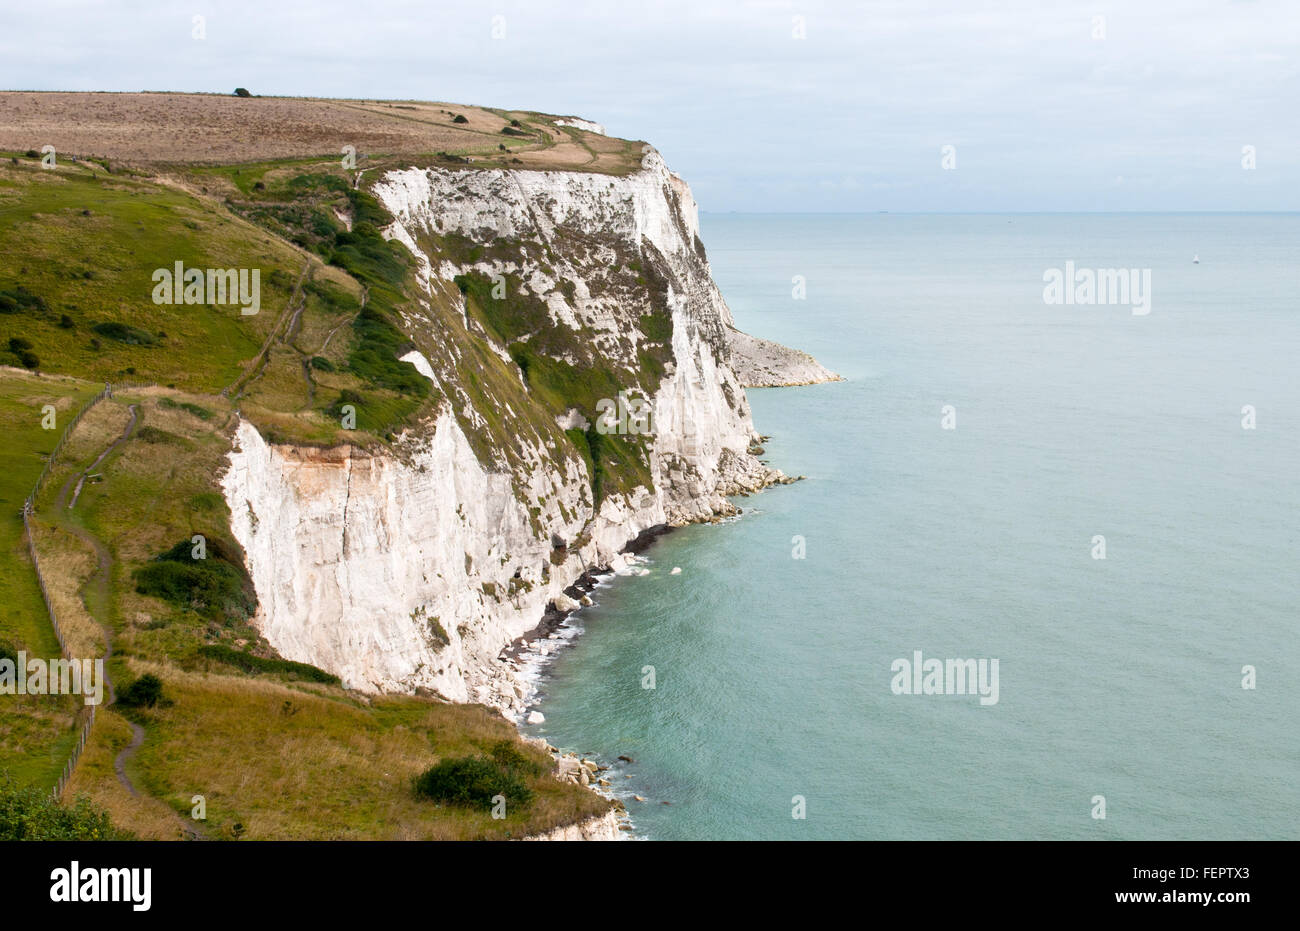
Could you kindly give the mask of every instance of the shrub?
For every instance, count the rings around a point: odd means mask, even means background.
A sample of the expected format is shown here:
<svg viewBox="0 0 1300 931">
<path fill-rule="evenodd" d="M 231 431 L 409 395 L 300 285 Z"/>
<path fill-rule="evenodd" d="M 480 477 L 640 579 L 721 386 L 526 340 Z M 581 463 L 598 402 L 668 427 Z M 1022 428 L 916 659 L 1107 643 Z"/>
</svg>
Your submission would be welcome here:
<svg viewBox="0 0 1300 931">
<path fill-rule="evenodd" d="M 453 118 L 452 122 L 458 124 L 465 124 L 469 122 L 465 116 L 458 114 Z"/>
<path fill-rule="evenodd" d="M 212 660 L 234 666 L 247 673 L 253 674 L 265 672 L 285 674 L 309 681 L 338 685 L 341 681 L 338 677 L 310 664 L 276 658 L 267 658 L 236 650 L 223 644 L 210 644 L 198 647 L 198 655 Z"/>
<path fill-rule="evenodd" d="M 335 372 L 335 367 L 329 359 L 321 356 L 315 356 L 310 359 L 310 367 L 316 370 L 327 372 Z"/>
<path fill-rule="evenodd" d="M 495 796 L 503 796 L 508 802 L 522 806 L 531 802 L 534 793 L 523 782 L 515 769 L 493 758 L 478 756 L 464 756 L 440 761 L 416 778 L 414 786 L 417 795 L 448 804 L 490 810 Z"/>
<path fill-rule="evenodd" d="M 92 328 L 97 334 L 129 344 L 134 345 L 151 346 L 157 343 L 157 338 L 147 331 L 130 325 L 118 322 L 106 322 L 95 324 Z"/>
<path fill-rule="evenodd" d="M 248 98 L 252 96 L 249 91 L 245 88 L 241 87 L 237 87 L 234 91 L 234 95 L 238 97 Z"/>
<path fill-rule="evenodd" d="M 243 619 L 251 616 L 256 607 L 256 598 L 251 585 L 241 568 L 237 566 L 218 541 L 209 539 L 207 559 L 191 558 L 191 543 L 186 539 L 134 572 L 137 593 L 154 596 L 213 619 L 223 616 Z"/>
<path fill-rule="evenodd" d="M 182 437 L 149 425 L 145 425 L 136 432 L 135 437 L 142 442 L 152 444 L 164 444 L 187 445 L 187 441 Z"/>
<path fill-rule="evenodd" d="M 535 778 L 544 775 L 547 771 L 547 767 L 525 755 L 518 744 L 510 740 L 502 740 L 493 745 L 490 755 L 494 762 L 508 771 L 522 778 Z"/>
<path fill-rule="evenodd" d="M 130 707 L 154 707 L 162 698 L 163 683 L 158 677 L 152 674 L 144 674 L 133 682 L 117 696 L 117 703 Z"/>
<path fill-rule="evenodd" d="M 18 651 L 15 645 L 11 641 L 5 640 L 0 640 L 0 660 L 8 659 L 16 665 L 18 661 Z"/>
<path fill-rule="evenodd" d="M 165 408 L 183 410 L 200 419 L 205 421 L 210 420 L 213 416 L 211 411 L 198 405 L 188 402 L 178 402 L 170 398 L 162 398 L 159 402 L 159 406 Z"/>
<path fill-rule="evenodd" d="M 43 297 L 33 294 L 20 284 L 13 288 L 0 290 L 0 313 L 8 314 L 23 311 L 32 311 L 43 312 L 48 309 Z"/>
<path fill-rule="evenodd" d="M 69 315 L 63 314 L 60 319 L 59 326 L 65 329 L 75 329 L 75 323 Z"/>
<path fill-rule="evenodd" d="M 30 351 L 24 351 L 18 354 L 20 362 L 26 369 L 35 370 L 40 367 L 40 361 L 38 356 L 34 353 Z"/>
<path fill-rule="evenodd" d="M 650 314 L 642 315 L 639 320 L 639 326 L 642 332 L 648 340 L 667 343 L 671 341 L 672 333 L 672 321 L 671 314 L 667 312 L 659 312 Z"/>
<path fill-rule="evenodd" d="M 32 786 L 20 787 L 8 772 L 0 775 L 0 841 L 73 841 L 127 839 L 132 835 L 114 828 L 107 812 L 94 808 L 86 798 L 80 798 L 70 807 L 52 798 L 49 792 Z"/>
<path fill-rule="evenodd" d="M 400 360 L 399 356 L 405 353 L 411 345 L 404 333 L 383 313 L 368 305 L 352 324 L 358 339 L 356 347 L 349 356 L 349 368 L 353 373 L 377 386 L 419 397 L 427 396 L 430 389 L 430 382 L 410 364 Z"/>
<path fill-rule="evenodd" d="M 30 350 L 34 347 L 27 339 L 19 337 L 11 337 L 8 344 L 10 352 L 20 353 L 26 350 Z"/>
</svg>

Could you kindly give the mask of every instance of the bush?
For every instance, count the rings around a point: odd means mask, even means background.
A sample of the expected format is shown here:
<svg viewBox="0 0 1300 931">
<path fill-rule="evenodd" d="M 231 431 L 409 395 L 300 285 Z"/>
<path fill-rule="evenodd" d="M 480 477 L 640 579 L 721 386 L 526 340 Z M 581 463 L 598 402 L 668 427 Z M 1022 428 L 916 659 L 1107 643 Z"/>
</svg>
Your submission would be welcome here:
<svg viewBox="0 0 1300 931">
<path fill-rule="evenodd" d="M 44 312 L 48 309 L 44 299 L 37 295 L 33 294 L 20 284 L 13 288 L 0 290 L 0 313 L 10 314 L 22 311 L 31 311 Z"/>
<path fill-rule="evenodd" d="M 452 122 L 458 124 L 465 124 L 469 122 L 465 116 L 457 114 L 453 119 Z"/>
<path fill-rule="evenodd" d="M 166 443 L 183 446 L 188 444 L 184 438 L 149 425 L 145 425 L 136 432 L 135 438 L 145 443 L 152 444 L 159 444 Z"/>
<path fill-rule="evenodd" d="M 24 351 L 18 354 L 21 363 L 26 369 L 35 370 L 40 367 L 40 361 L 37 355 L 30 351 Z"/>
<path fill-rule="evenodd" d="M 162 698 L 163 683 L 160 679 L 152 674 L 145 674 L 133 682 L 117 696 L 117 702 L 122 705 L 130 707 L 154 707 Z"/>
<path fill-rule="evenodd" d="M 312 665 L 283 659 L 261 657 L 236 650 L 223 644 L 208 644 L 198 648 L 199 655 L 212 660 L 234 666 L 247 673 L 254 674 L 263 672 L 280 673 L 309 681 L 336 685 L 341 684 L 340 678 Z"/>
<path fill-rule="evenodd" d="M 499 795 L 511 803 L 522 806 L 531 802 L 534 793 L 523 782 L 515 769 L 495 759 L 481 756 L 466 756 L 442 760 L 416 778 L 414 787 L 417 795 L 444 803 L 488 810 L 493 807 L 493 798 Z"/>
<path fill-rule="evenodd" d="M 0 660 L 7 659 L 14 663 L 16 668 L 18 660 L 18 652 L 17 648 L 11 641 L 5 640 L 0 640 Z"/>
<path fill-rule="evenodd" d="M 247 98 L 252 96 L 249 91 L 245 88 L 241 87 L 237 87 L 234 91 L 234 95 L 240 97 Z"/>
<path fill-rule="evenodd" d="M 524 754 L 519 745 L 511 740 L 502 740 L 493 745 L 490 755 L 493 760 L 508 771 L 522 778 L 535 778 L 546 774 L 549 768 Z"/>
<path fill-rule="evenodd" d="M 151 595 L 213 619 L 223 616 L 243 619 L 252 615 L 256 607 L 256 597 L 242 569 L 236 566 L 218 541 L 209 540 L 207 558 L 196 560 L 191 557 L 191 542 L 187 539 L 135 571 L 136 592 Z"/>
<path fill-rule="evenodd" d="M 311 368 L 319 371 L 330 372 L 335 372 L 335 367 L 329 359 L 321 356 L 315 356 L 310 359 L 310 364 Z"/>
<path fill-rule="evenodd" d="M 165 408 L 183 410 L 200 419 L 206 421 L 212 419 L 213 415 L 211 411 L 198 405 L 188 402 L 177 402 L 170 398 L 163 398 L 159 400 L 159 406 Z"/>
<path fill-rule="evenodd" d="M 75 329 L 75 323 L 69 315 L 63 314 L 60 319 L 59 326 L 65 329 Z"/>
<path fill-rule="evenodd" d="M 0 775 L 0 841 L 71 841 L 127 839 L 130 835 L 113 827 L 107 813 L 93 807 L 87 798 L 79 798 L 73 806 L 67 806 L 53 799 L 49 791 L 30 786 L 20 788 L 8 772 Z"/>
<path fill-rule="evenodd" d="M 157 342 L 157 338 L 147 331 L 130 325 L 118 322 L 105 322 L 94 325 L 92 328 L 97 334 L 133 345 L 152 346 Z"/>
<path fill-rule="evenodd" d="M 387 315 L 368 305 L 358 316 L 352 325 L 357 337 L 356 347 L 350 354 L 348 363 L 350 371 L 374 385 L 417 397 L 426 397 L 430 390 L 430 382 L 410 364 L 400 360 L 399 356 L 404 354 L 412 346 L 409 340 Z"/>
</svg>

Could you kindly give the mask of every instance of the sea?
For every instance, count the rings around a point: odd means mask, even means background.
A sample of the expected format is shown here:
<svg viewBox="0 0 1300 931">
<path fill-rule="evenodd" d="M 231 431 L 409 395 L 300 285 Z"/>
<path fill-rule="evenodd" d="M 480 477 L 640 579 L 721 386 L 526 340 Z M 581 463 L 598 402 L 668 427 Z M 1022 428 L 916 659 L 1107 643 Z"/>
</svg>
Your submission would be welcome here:
<svg viewBox="0 0 1300 931">
<path fill-rule="evenodd" d="M 633 573 L 606 580 L 544 665 L 536 706 L 546 720 L 526 730 L 609 766 L 610 791 L 626 803 L 636 838 L 667 839 L 1297 839 L 1300 830 L 1300 216 L 1294 214 L 783 215 L 704 214 L 701 226 L 713 273 L 742 330 L 811 352 L 843 382 L 747 392 L 768 463 L 804 480 L 739 499 L 739 519 L 681 529 L 659 538 Z"/>
</svg>

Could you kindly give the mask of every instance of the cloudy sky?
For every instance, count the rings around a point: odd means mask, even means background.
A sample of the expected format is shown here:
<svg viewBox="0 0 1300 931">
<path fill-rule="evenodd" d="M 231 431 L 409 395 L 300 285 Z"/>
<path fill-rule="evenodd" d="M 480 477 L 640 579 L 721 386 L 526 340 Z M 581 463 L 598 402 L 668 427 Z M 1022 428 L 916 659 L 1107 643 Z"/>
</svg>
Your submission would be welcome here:
<svg viewBox="0 0 1300 931">
<path fill-rule="evenodd" d="M 1300 210 L 1300 0 L 864 0 L 857 2 L 494 0 L 294 0 L 150 2 L 131 0 L 7 2 L 0 11 L 0 86 L 11 89 L 228 91 L 242 85 L 259 94 L 443 100 L 580 115 L 605 124 L 611 134 L 652 142 L 691 184 L 703 209 L 715 211 Z M 205 17 L 205 38 L 193 38 L 193 16 Z M 1255 169 L 1243 168 L 1247 146 L 1253 147 Z"/>
</svg>

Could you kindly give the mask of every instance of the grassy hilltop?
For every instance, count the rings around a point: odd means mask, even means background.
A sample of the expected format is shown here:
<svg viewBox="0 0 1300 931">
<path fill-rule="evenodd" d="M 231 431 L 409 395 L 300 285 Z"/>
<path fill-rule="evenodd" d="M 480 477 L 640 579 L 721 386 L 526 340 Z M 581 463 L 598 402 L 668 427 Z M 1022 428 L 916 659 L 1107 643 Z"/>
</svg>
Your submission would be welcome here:
<svg viewBox="0 0 1300 931">
<path fill-rule="evenodd" d="M 519 742 L 513 726 L 487 709 L 418 697 L 369 698 L 345 690 L 326 672 L 280 659 L 249 623 L 256 601 L 217 481 L 239 412 L 271 439 L 316 444 L 381 444 L 444 402 L 428 381 L 396 357 L 416 345 L 439 366 L 455 363 L 469 370 L 457 397 L 489 415 L 470 436 L 485 463 L 510 454 L 511 438 L 527 431 L 554 442 L 558 455 L 583 455 L 597 481 L 616 488 L 644 480 L 635 442 L 607 436 L 604 448 L 555 425 L 554 414 L 639 381 L 652 388 L 666 358 L 671 322 L 646 317 L 647 347 L 637 372 L 610 370 L 595 354 L 529 340 L 523 328 L 541 301 L 495 301 L 474 275 L 458 280 L 460 294 L 436 294 L 419 333 L 406 322 L 416 288 L 409 252 L 379 235 L 391 218 L 366 190 L 367 176 L 391 166 L 547 168 L 624 173 L 637 166 L 642 144 L 563 127 L 546 115 L 432 103 L 138 94 L 0 93 L 0 421 L 8 439 L 1 454 L 0 649 L 52 658 L 59 653 L 25 544 L 20 510 L 66 424 L 107 382 L 120 386 L 76 425 L 37 497 L 33 527 L 40 563 L 73 656 L 105 656 L 119 701 L 100 710 L 64 799 L 86 795 L 119 826 L 144 837 L 518 837 L 599 814 L 608 804 L 584 789 L 549 778 L 550 757 Z M 0 769 L 44 790 L 53 785 L 78 735 L 79 700 L 0 695 Z M 531 788 L 532 801 L 498 822 L 481 810 L 418 799 L 411 779 L 441 759 L 502 754 L 502 740 L 518 746 L 513 771 Z M 236 305 L 154 304 L 152 274 L 181 260 L 187 268 L 259 268 L 261 312 L 243 316 Z M 461 298 L 484 331 L 511 345 L 512 366 L 465 328 Z M 460 262 L 483 245 L 431 236 L 421 247 Z M 163 682 L 163 702 L 128 706 L 132 684 L 150 674 Z M 209 553 L 201 565 L 185 558 L 196 533 Z M 338 415 L 346 403 L 357 409 L 356 428 L 344 431 Z M 189 819 L 195 795 L 205 797 L 207 821 Z M 57 428 L 42 429 L 45 405 L 53 405 Z M 342 164 L 341 147 L 355 146 L 356 166 Z M 646 281 L 638 267 L 622 272 L 633 286 Z M 42 165 L 45 145 L 55 149 L 55 168 Z"/>
</svg>

